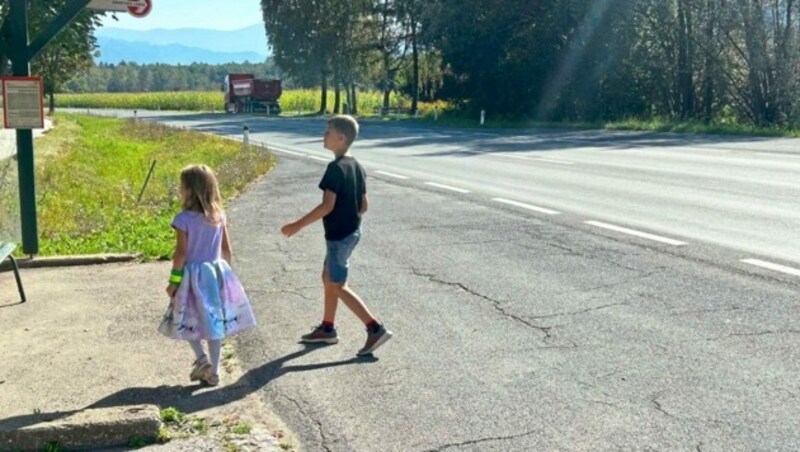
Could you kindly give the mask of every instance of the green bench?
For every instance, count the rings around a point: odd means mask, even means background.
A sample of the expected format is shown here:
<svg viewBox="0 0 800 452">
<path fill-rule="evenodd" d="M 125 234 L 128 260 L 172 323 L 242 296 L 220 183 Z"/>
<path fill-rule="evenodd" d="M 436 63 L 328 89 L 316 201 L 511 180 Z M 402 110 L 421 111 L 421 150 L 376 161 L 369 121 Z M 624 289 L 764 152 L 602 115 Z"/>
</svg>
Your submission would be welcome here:
<svg viewBox="0 0 800 452">
<path fill-rule="evenodd" d="M 16 248 L 16 245 L 11 243 L 6 243 L 0 242 L 0 264 L 7 259 L 10 260 L 16 281 L 21 300 L 21 304 L 22 303 L 26 302 L 26 299 L 21 279 L 19 273 L 19 269 L 16 260 L 12 254 Z"/>
</svg>

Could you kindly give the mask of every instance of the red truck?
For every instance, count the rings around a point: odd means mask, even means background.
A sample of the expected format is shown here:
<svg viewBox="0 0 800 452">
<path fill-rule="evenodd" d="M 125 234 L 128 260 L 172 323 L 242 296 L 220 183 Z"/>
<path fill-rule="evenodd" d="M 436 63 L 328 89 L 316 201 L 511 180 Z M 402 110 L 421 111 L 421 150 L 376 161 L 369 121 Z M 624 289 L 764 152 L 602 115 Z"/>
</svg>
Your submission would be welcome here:
<svg viewBox="0 0 800 452">
<path fill-rule="evenodd" d="M 281 110 L 278 102 L 282 92 L 281 80 L 275 79 L 258 79 L 252 74 L 230 74 L 225 77 L 223 88 L 225 99 L 225 111 L 230 113 L 251 112 L 266 112 L 270 114 L 279 114 Z"/>
</svg>

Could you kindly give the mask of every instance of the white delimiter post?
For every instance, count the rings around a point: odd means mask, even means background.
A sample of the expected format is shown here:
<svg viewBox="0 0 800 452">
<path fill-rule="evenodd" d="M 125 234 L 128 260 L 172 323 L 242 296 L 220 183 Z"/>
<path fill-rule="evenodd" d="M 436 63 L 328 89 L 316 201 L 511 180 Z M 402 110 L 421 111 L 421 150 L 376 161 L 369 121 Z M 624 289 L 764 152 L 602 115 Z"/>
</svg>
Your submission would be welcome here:
<svg viewBox="0 0 800 452">
<path fill-rule="evenodd" d="M 246 125 L 244 125 L 243 130 L 243 148 L 246 150 L 249 146 L 249 127 Z"/>
<path fill-rule="evenodd" d="M 484 125 L 485 123 L 485 110 L 481 110 L 480 119 L 480 125 Z"/>
</svg>

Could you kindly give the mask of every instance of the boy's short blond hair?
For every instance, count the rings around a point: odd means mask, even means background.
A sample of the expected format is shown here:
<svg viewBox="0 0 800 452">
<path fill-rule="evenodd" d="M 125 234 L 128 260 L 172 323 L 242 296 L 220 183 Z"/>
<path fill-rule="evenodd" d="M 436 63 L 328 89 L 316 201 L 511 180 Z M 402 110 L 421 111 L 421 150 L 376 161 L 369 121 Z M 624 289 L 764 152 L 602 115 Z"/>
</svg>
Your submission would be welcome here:
<svg viewBox="0 0 800 452">
<path fill-rule="evenodd" d="M 359 125 L 355 118 L 349 115 L 338 115 L 331 117 L 328 121 L 328 125 L 340 133 L 345 137 L 348 146 L 352 145 L 358 135 L 359 129 Z"/>
</svg>

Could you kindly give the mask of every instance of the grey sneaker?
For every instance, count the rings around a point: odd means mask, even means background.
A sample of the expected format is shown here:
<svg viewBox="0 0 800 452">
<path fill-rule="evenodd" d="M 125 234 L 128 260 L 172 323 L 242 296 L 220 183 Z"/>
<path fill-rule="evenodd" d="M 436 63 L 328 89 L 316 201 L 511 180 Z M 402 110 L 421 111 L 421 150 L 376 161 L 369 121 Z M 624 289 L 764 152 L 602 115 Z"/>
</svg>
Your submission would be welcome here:
<svg viewBox="0 0 800 452">
<path fill-rule="evenodd" d="M 372 354 L 377 349 L 389 340 L 393 335 L 393 333 L 385 328 L 383 324 L 380 324 L 367 331 L 368 336 L 364 347 L 356 354 L 360 356 Z"/>
<path fill-rule="evenodd" d="M 193 364 L 193 368 L 190 374 L 190 381 L 199 381 L 211 366 L 207 359 L 197 359 Z"/>
<path fill-rule="evenodd" d="M 220 382 L 219 375 L 214 373 L 210 365 L 205 369 L 204 374 L 200 378 L 201 382 L 207 386 L 213 387 L 218 386 Z"/>
<path fill-rule="evenodd" d="M 338 336 L 334 327 L 326 327 L 322 325 L 319 325 L 312 330 L 312 332 L 301 337 L 301 342 L 313 344 L 313 343 L 336 344 L 338 343 Z"/>
</svg>

